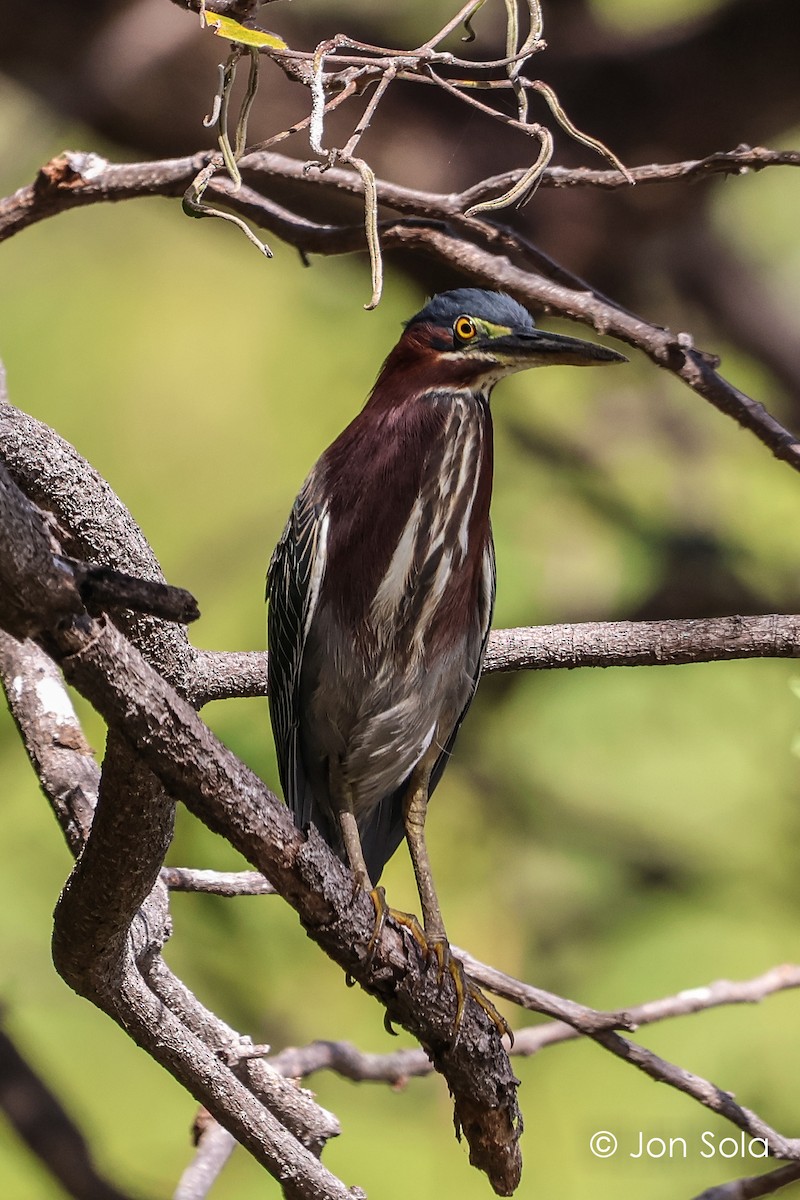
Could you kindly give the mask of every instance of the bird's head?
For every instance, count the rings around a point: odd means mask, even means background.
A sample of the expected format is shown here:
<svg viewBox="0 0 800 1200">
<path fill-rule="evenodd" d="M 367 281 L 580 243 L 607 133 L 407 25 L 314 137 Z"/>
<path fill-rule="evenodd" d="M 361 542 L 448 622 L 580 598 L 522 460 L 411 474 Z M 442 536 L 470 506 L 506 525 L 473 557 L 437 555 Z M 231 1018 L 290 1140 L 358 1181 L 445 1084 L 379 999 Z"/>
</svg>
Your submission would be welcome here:
<svg viewBox="0 0 800 1200">
<path fill-rule="evenodd" d="M 626 361 L 623 355 L 601 345 L 537 329 L 528 311 L 508 295 L 471 288 L 461 288 L 437 295 L 418 313 L 406 323 L 404 335 L 385 366 L 426 373 L 432 385 L 488 388 L 506 375 L 533 367 L 557 364 L 585 366 Z"/>
</svg>

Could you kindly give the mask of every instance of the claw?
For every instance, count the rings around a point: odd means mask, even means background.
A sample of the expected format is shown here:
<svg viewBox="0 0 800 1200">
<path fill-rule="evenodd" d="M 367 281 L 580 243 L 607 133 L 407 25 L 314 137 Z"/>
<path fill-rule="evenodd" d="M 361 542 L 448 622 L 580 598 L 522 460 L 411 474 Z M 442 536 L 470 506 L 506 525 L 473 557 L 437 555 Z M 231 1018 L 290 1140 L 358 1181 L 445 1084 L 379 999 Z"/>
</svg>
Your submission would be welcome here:
<svg viewBox="0 0 800 1200">
<path fill-rule="evenodd" d="M 381 887 L 376 885 L 369 894 L 375 909 L 375 922 L 370 940 L 368 944 L 365 959 L 365 966 L 371 967 L 375 951 L 384 927 L 389 909 L 385 899 L 385 890 Z"/>
<path fill-rule="evenodd" d="M 506 1020 L 475 983 L 469 979 L 460 960 L 453 955 L 446 937 L 438 936 L 427 937 L 416 916 L 390 907 L 386 901 L 384 887 L 376 886 L 370 890 L 369 895 L 375 909 L 375 922 L 365 955 L 365 967 L 371 967 L 375 952 L 387 920 L 391 919 L 396 924 L 409 930 L 426 964 L 434 956 L 438 962 L 437 985 L 441 990 L 446 972 L 450 974 L 455 988 L 457 1004 L 453 1027 L 452 1046 L 456 1046 L 462 1025 L 467 996 L 475 1001 L 494 1024 L 500 1036 L 507 1035 L 513 1046 L 513 1034 Z M 387 1015 L 385 1023 L 388 1032 L 394 1033 Z M 348 976 L 347 982 L 350 987 L 355 982 Z"/>
<path fill-rule="evenodd" d="M 446 939 L 438 937 L 427 942 L 427 958 L 432 954 L 436 957 L 438 965 L 437 984 L 441 988 L 446 970 L 453 980 L 457 998 L 456 1014 L 453 1027 L 452 1045 L 456 1046 L 462 1025 L 467 995 L 474 1000 L 483 1010 L 493 1023 L 501 1036 L 508 1035 L 513 1046 L 513 1034 L 506 1020 L 475 983 L 469 979 L 460 960 L 454 956 Z"/>
<path fill-rule="evenodd" d="M 367 948 L 365 958 L 365 966 L 370 966 L 386 922 L 389 917 L 396 924 L 409 930 L 424 955 L 428 953 L 428 945 L 421 927 L 417 919 L 414 915 L 390 907 L 386 902 L 384 888 L 376 885 L 369 893 L 375 909 L 375 924 Z"/>
<path fill-rule="evenodd" d="M 467 988 L 472 999 L 476 1001 L 496 1027 L 500 1036 L 508 1036 L 511 1049 L 514 1044 L 514 1033 L 506 1020 L 494 1005 L 476 985 L 467 979 Z"/>
</svg>

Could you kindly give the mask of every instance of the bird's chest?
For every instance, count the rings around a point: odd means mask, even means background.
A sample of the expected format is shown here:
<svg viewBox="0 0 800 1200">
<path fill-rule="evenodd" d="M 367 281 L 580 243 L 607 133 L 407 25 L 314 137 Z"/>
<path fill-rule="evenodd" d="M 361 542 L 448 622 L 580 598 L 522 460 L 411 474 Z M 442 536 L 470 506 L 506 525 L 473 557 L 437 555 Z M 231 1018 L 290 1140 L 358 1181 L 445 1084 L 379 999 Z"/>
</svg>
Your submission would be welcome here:
<svg viewBox="0 0 800 1200">
<path fill-rule="evenodd" d="M 443 619 L 464 625 L 477 599 L 484 548 L 490 536 L 489 513 L 492 462 L 491 428 L 481 408 L 473 398 L 451 401 L 433 436 L 398 441 L 389 457 L 375 464 L 377 469 L 363 477 L 357 512 L 350 512 L 339 546 L 331 550 L 338 560 L 330 578 L 332 585 L 328 598 L 334 616 L 349 634 L 354 650 L 369 659 L 389 652 L 396 658 L 416 658 L 435 648 Z"/>
</svg>

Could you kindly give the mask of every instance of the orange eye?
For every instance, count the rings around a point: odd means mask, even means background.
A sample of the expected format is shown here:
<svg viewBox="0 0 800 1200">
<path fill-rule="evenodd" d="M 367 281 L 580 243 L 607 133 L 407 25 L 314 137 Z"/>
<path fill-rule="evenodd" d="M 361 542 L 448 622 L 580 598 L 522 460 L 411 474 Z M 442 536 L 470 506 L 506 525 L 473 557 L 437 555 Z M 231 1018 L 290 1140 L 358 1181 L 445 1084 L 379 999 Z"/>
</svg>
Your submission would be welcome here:
<svg viewBox="0 0 800 1200">
<path fill-rule="evenodd" d="M 461 316 L 456 319 L 453 328 L 454 333 L 459 342 L 467 342 L 475 338 L 477 331 L 476 326 L 472 319 L 466 316 Z"/>
</svg>

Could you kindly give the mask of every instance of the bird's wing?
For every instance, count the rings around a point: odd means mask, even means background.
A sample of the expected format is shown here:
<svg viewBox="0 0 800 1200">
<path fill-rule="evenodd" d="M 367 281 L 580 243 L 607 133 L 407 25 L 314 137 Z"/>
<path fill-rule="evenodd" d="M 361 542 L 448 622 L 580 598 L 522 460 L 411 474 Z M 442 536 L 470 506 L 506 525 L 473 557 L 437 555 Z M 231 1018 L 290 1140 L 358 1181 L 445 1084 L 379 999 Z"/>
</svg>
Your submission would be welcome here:
<svg viewBox="0 0 800 1200">
<path fill-rule="evenodd" d="M 496 566 L 493 540 L 489 537 L 484 553 L 481 577 L 480 618 L 480 640 L 479 651 L 472 664 L 473 685 L 466 703 L 458 718 L 446 743 L 433 768 L 429 788 L 429 797 L 440 780 L 446 766 L 459 730 L 473 700 L 479 681 L 490 630 L 496 592 Z"/>
<path fill-rule="evenodd" d="M 305 823 L 309 815 L 305 813 L 307 785 L 298 753 L 300 713 L 300 676 L 309 627 L 317 604 L 325 569 L 328 519 L 325 506 L 316 499 L 313 474 L 305 483 L 295 502 L 285 529 L 270 561 L 267 577 L 269 667 L 269 706 L 281 781 L 286 801 L 299 823 Z"/>
<path fill-rule="evenodd" d="M 496 572 L 494 547 L 490 536 L 484 551 L 481 575 L 481 586 L 479 606 L 479 641 L 476 640 L 476 653 L 468 667 L 472 672 L 473 684 L 467 701 L 452 729 L 446 742 L 433 767 L 428 792 L 431 797 L 446 767 L 461 725 L 471 704 L 477 689 L 490 630 L 496 590 Z M 373 885 L 380 878 L 383 868 L 404 838 L 403 801 L 408 782 L 407 778 L 392 794 L 384 798 L 374 812 L 367 827 L 361 830 L 362 847 L 368 871 Z"/>
</svg>

